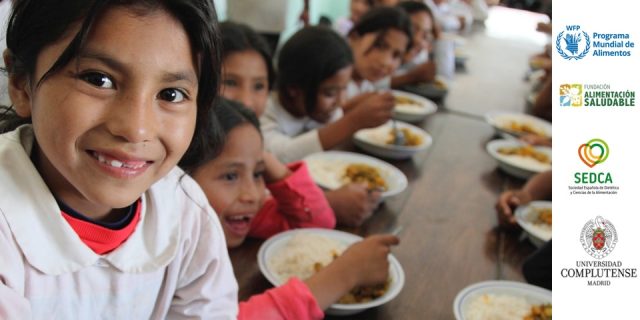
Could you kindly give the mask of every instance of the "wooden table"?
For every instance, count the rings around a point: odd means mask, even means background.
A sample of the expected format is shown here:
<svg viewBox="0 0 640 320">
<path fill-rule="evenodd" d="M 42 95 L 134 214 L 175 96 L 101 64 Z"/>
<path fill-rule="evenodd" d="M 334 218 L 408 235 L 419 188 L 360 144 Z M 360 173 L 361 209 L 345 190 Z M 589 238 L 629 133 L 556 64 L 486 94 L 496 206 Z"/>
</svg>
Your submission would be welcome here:
<svg viewBox="0 0 640 320">
<path fill-rule="evenodd" d="M 492 110 L 522 111 L 527 87 L 523 77 L 528 67 L 527 58 L 542 49 L 538 42 L 500 38 L 491 36 L 491 20 L 487 26 L 470 35 L 464 48 L 471 54 L 465 72 L 457 74 L 449 95 L 443 102 L 439 111 L 421 124 L 433 137 L 434 143 L 428 151 L 405 161 L 390 161 L 408 176 L 409 186 L 405 192 L 390 199 L 360 228 L 345 230 L 364 236 L 375 233 L 388 232 L 402 225 L 401 244 L 393 249 L 393 253 L 402 265 L 407 280 L 400 295 L 385 305 L 348 317 L 327 317 L 327 319 L 454 319 L 452 304 L 456 294 L 466 286 L 480 281 L 500 279 L 524 281 L 520 270 L 523 260 L 536 249 L 528 242 L 520 240 L 520 234 L 498 230 L 494 205 L 498 196 L 503 190 L 520 186 L 525 182 L 510 177 L 498 170 L 496 162 L 485 151 L 485 144 L 495 137 L 493 129 L 483 121 L 482 113 Z M 240 287 L 240 300 L 246 300 L 250 295 L 262 292 L 272 286 L 261 274 L 256 263 L 256 255 L 262 241 L 249 239 L 242 247 L 229 251 Z M 495 8 L 491 16 L 521 17 L 523 13 L 502 8 Z M 524 14 L 529 19 L 540 18 Z"/>
</svg>

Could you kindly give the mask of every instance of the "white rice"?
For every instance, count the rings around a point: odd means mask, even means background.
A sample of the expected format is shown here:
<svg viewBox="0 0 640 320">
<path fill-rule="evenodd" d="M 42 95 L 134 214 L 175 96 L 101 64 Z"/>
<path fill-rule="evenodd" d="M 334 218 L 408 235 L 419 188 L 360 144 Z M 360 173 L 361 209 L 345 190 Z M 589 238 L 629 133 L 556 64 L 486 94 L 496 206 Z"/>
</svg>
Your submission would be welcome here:
<svg viewBox="0 0 640 320">
<path fill-rule="evenodd" d="M 482 294 L 470 302 L 466 310 L 465 316 L 465 320 L 519 320 L 528 315 L 531 309 L 531 305 L 523 298 L 509 295 L 495 294 Z"/>
<path fill-rule="evenodd" d="M 281 283 L 286 282 L 289 278 L 294 276 L 304 280 L 315 274 L 314 263 L 321 263 L 324 267 L 334 260 L 333 254 L 341 255 L 347 246 L 335 240 L 322 235 L 300 232 L 295 235 L 279 250 L 275 252 L 269 262 L 269 269 L 279 278 Z"/>
</svg>

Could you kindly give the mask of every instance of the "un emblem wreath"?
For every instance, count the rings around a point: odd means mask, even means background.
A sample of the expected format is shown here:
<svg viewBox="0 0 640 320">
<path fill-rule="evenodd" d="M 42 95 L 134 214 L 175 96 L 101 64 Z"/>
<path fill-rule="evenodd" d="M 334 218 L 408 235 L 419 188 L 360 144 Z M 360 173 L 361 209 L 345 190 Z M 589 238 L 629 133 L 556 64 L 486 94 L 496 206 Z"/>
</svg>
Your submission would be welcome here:
<svg viewBox="0 0 640 320">
<path fill-rule="evenodd" d="M 589 35 L 584 31 L 582 31 L 583 36 L 584 35 L 586 42 L 586 46 L 582 53 L 576 56 L 571 56 L 567 55 L 561 47 L 561 40 L 564 33 L 564 31 L 563 31 L 559 33 L 559 34 L 556 41 L 556 48 L 558 52 L 564 59 L 569 60 L 575 59 L 578 60 L 584 58 L 588 53 L 590 48 L 590 44 L 591 44 Z M 565 41 L 567 41 L 566 38 Z"/>
</svg>

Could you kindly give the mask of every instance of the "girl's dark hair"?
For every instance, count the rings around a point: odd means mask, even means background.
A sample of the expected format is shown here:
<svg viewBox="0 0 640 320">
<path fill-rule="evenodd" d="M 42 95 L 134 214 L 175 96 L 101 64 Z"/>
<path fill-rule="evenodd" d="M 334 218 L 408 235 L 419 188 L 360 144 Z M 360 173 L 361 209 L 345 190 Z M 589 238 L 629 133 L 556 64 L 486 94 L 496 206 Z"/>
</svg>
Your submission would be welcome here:
<svg viewBox="0 0 640 320">
<path fill-rule="evenodd" d="M 222 37 L 222 61 L 230 54 L 247 50 L 253 50 L 259 53 L 262 57 L 267 67 L 269 88 L 272 89 L 275 79 L 275 73 L 272 60 L 273 54 L 268 44 L 264 38 L 247 25 L 228 21 L 220 23 L 220 30 Z"/>
<path fill-rule="evenodd" d="M 411 15 L 418 12 L 425 12 L 431 16 L 433 19 L 433 15 L 430 9 L 424 2 L 410 1 L 403 1 L 405 2 L 400 2 L 397 6 L 402 9 L 407 13 Z"/>
<path fill-rule="evenodd" d="M 221 97 L 217 101 L 215 107 L 210 109 L 209 113 L 209 117 L 218 119 L 221 124 L 222 133 L 227 136 L 231 130 L 243 124 L 251 124 L 260 134 L 260 128 L 259 121 L 253 111 L 249 109 L 239 102 L 226 99 Z M 227 139 L 223 139 L 221 143 L 215 148 L 207 150 L 188 150 L 185 155 L 180 161 L 178 165 L 188 173 L 191 173 L 199 167 L 215 158 L 223 148 Z"/>
<path fill-rule="evenodd" d="M 380 42 L 384 37 L 387 31 L 391 29 L 396 29 L 406 34 L 408 38 L 407 49 L 412 46 L 412 27 L 410 18 L 404 10 L 396 7 L 374 7 L 362 16 L 359 22 L 350 30 L 349 35 L 357 35 L 362 36 L 369 33 L 377 33 L 378 35 L 374 43 L 374 46 Z"/>
<path fill-rule="evenodd" d="M 424 2 L 410 1 L 406 1 L 398 3 L 398 7 L 402 9 L 410 16 L 416 13 L 423 12 L 427 13 L 430 17 L 432 21 L 433 25 L 433 36 L 438 39 L 439 33 L 436 21 L 432 11 Z"/>
<path fill-rule="evenodd" d="M 123 6 L 132 9 L 135 14 L 144 15 L 159 10 L 164 10 L 175 17 L 183 26 L 189 38 L 199 68 L 198 73 L 199 80 L 197 102 L 198 109 L 195 130 L 190 148 L 207 148 L 211 145 L 218 145 L 216 139 L 223 139 L 216 129 L 218 125 L 215 118 L 207 117 L 208 111 L 217 95 L 220 78 L 220 40 L 216 13 L 212 0 L 22 0 L 14 0 L 12 13 L 8 24 L 6 41 L 10 60 L 7 69 L 10 76 L 22 77 L 31 83 L 32 88 L 36 88 L 50 76 L 69 64 L 85 46 L 89 34 L 95 23 L 105 11 L 114 6 Z M 40 79 L 33 79 L 38 55 L 47 46 L 59 40 L 76 22 L 81 26 L 70 43 L 53 65 Z M 21 119 L 11 107 L 5 107 L 0 116 L 0 132 L 10 131 L 22 123 L 30 123 L 30 119 Z M 166 45 L 170 45 L 169 38 Z"/>
<path fill-rule="evenodd" d="M 305 109 L 308 115 L 313 113 L 316 106 L 317 92 L 321 82 L 334 75 L 340 70 L 353 64 L 353 57 L 351 49 L 347 42 L 332 29 L 321 26 L 304 27 L 296 33 L 283 45 L 278 56 L 278 70 L 277 87 L 280 97 L 285 104 L 292 99 L 289 94 L 287 89 L 292 87 L 301 89 L 305 96 Z"/>
</svg>

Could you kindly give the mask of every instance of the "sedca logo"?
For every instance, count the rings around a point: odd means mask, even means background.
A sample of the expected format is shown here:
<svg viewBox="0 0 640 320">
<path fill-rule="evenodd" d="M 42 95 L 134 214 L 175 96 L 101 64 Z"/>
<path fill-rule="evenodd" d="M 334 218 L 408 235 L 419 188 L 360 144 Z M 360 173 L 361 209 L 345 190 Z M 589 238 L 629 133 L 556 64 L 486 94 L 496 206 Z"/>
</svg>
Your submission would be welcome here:
<svg viewBox="0 0 640 320">
<path fill-rule="evenodd" d="M 609 154 L 609 148 L 606 142 L 601 139 L 596 138 L 592 139 L 586 143 L 579 146 L 578 151 L 579 156 L 582 162 L 586 164 L 588 167 L 592 168 L 598 164 L 602 163 L 608 158 Z"/>
<path fill-rule="evenodd" d="M 611 172 L 597 172 L 592 170 L 583 172 L 575 172 L 573 185 L 569 185 L 570 195 L 617 195 L 620 188 L 613 184 L 613 178 Z M 577 149 L 580 161 L 590 169 L 601 166 L 608 158 L 610 153 L 609 145 L 602 139 L 598 138 L 594 138 L 583 144 L 580 144 Z"/>
</svg>

